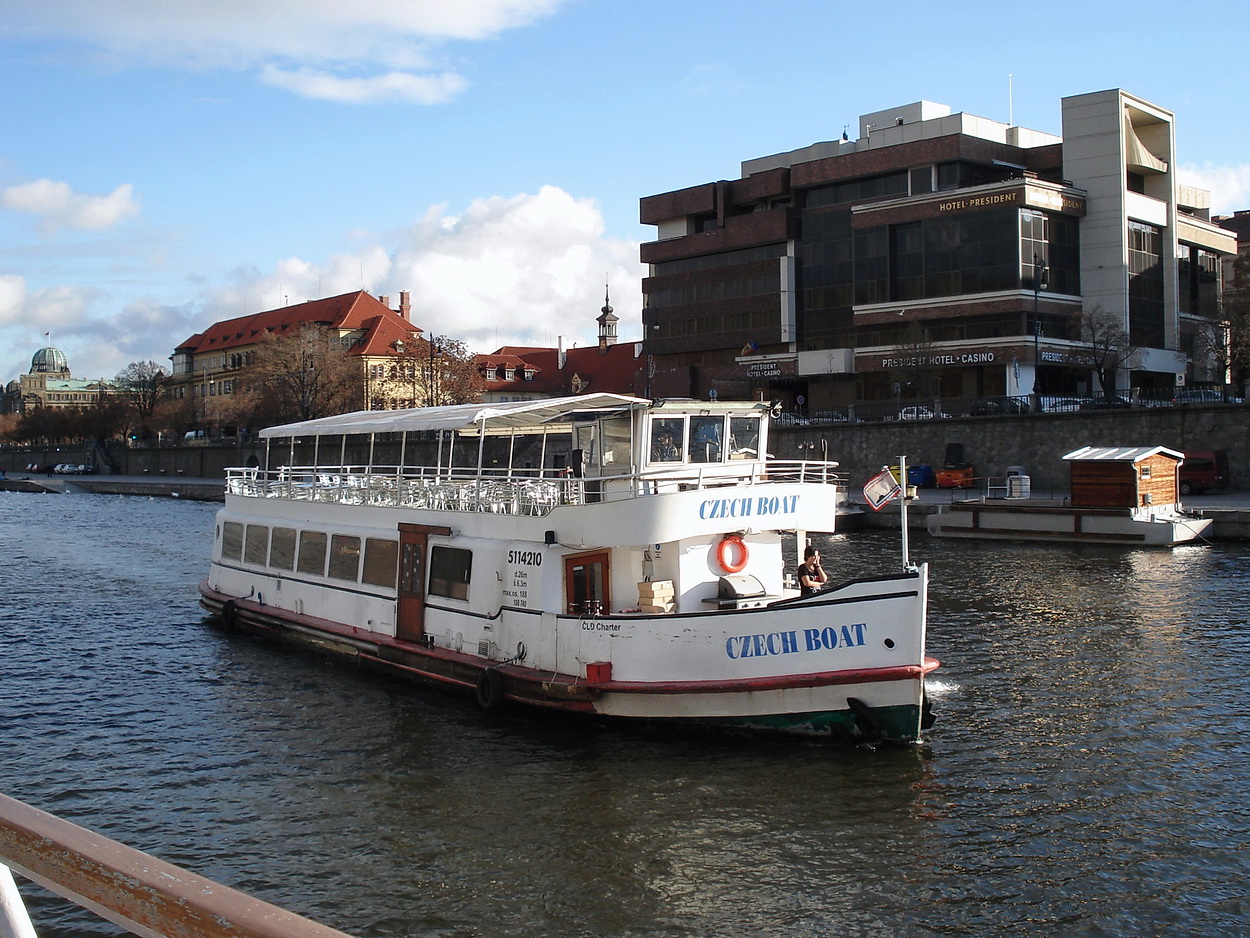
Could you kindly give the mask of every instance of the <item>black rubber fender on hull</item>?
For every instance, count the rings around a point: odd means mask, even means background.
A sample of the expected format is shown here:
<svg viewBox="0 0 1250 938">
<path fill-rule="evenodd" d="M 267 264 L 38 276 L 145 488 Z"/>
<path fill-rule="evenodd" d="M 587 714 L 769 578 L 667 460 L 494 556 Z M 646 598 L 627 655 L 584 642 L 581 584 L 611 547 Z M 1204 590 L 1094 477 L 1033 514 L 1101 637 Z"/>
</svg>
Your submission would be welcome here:
<svg viewBox="0 0 1250 938">
<path fill-rule="evenodd" d="M 476 698 L 479 705 L 483 710 L 490 712 L 499 708 L 504 701 L 505 695 L 503 676 L 497 668 L 485 668 L 478 676 L 476 684 Z"/>
</svg>

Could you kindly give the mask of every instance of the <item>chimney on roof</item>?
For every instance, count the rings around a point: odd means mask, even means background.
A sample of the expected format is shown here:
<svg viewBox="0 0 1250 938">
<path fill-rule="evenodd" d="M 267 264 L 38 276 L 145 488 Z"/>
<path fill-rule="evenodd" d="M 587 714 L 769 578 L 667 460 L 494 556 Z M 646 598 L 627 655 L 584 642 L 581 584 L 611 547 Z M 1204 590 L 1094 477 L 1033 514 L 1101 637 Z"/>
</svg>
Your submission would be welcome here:
<svg viewBox="0 0 1250 938">
<path fill-rule="evenodd" d="M 383 305 L 389 308 L 389 295 L 380 295 L 379 300 Z"/>
<path fill-rule="evenodd" d="M 557 354 L 557 368 L 563 370 L 566 364 L 567 356 L 564 347 L 563 335 L 558 337 Z"/>
<path fill-rule="evenodd" d="M 401 291 L 400 296 L 400 303 L 398 311 L 399 315 L 406 320 L 410 320 L 411 307 L 410 300 L 410 291 Z"/>
</svg>

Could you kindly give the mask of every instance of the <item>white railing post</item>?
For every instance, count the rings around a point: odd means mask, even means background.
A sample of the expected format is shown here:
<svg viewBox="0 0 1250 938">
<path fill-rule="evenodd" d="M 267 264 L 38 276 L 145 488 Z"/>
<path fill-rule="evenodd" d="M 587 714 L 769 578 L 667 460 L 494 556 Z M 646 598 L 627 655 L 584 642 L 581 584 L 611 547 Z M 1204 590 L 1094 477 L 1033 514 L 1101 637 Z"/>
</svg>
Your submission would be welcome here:
<svg viewBox="0 0 1250 938">
<path fill-rule="evenodd" d="M 32 924 L 11 872 L 7 866 L 0 865 L 0 938 L 37 938 Z"/>
</svg>

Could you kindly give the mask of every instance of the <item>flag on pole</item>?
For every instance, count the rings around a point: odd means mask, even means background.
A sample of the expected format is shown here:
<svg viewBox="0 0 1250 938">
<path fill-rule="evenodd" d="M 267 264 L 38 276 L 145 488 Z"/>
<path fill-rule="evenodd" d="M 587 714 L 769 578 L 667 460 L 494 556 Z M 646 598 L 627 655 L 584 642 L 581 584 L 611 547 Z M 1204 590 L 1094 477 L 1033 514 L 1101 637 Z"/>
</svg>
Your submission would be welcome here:
<svg viewBox="0 0 1250 938">
<path fill-rule="evenodd" d="M 869 505 L 875 510 L 879 510 L 888 502 L 900 496 L 901 488 L 898 482 L 888 468 L 883 468 L 881 472 L 869 479 L 863 488 L 863 493 Z"/>
</svg>

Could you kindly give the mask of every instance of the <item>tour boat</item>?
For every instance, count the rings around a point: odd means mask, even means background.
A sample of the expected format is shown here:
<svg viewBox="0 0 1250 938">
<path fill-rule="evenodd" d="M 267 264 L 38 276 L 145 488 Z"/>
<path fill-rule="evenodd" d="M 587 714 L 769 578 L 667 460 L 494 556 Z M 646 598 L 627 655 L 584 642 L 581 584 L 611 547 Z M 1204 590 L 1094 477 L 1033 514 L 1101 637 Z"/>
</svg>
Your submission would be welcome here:
<svg viewBox="0 0 1250 938">
<path fill-rule="evenodd" d="M 680 400 L 655 402 L 607 393 L 568 398 L 350 413 L 262 430 L 266 464 L 228 469 L 224 508 L 217 515 L 210 573 L 200 586 L 202 606 L 228 626 L 269 634 L 349 656 L 361 663 L 475 696 L 482 709 L 528 706 L 609 718 L 813 734 L 842 742 L 915 741 L 931 721 L 923 680 L 939 663 L 925 655 L 928 567 L 907 563 L 800 597 L 782 557 L 785 539 L 832 531 L 847 489 L 833 462 L 768 457 L 770 409 L 767 403 Z"/>
</svg>

